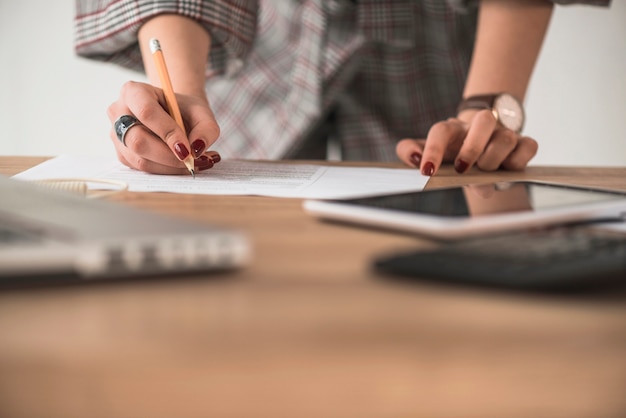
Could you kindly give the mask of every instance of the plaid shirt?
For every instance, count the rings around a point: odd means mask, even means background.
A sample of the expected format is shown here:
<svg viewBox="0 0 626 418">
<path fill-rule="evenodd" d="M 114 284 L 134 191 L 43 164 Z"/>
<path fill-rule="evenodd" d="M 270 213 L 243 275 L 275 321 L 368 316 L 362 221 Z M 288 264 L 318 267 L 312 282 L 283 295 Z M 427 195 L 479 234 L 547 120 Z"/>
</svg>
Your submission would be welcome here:
<svg viewBox="0 0 626 418">
<path fill-rule="evenodd" d="M 340 141 L 343 159 L 390 161 L 396 160 L 395 143 L 405 137 L 424 138 L 431 124 L 454 115 L 464 87 L 474 43 L 477 11 L 467 0 L 211 0 L 76 0 L 76 51 L 80 56 L 114 63 L 142 71 L 142 61 L 137 41 L 137 31 L 143 22 L 160 13 L 176 13 L 198 20 L 211 33 L 212 47 L 209 59 L 206 90 L 222 133 L 214 148 L 226 157 L 265 159 L 292 158 L 306 148 L 332 116 L 333 136 Z M 554 0 L 558 3 L 580 3 L 608 5 L 610 0 Z"/>
</svg>

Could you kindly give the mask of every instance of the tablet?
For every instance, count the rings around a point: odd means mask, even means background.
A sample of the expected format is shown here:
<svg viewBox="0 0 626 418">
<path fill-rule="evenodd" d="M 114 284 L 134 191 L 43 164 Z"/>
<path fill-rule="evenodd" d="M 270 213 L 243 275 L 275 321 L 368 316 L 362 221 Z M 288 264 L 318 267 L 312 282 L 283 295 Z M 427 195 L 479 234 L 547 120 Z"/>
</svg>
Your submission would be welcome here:
<svg viewBox="0 0 626 418">
<path fill-rule="evenodd" d="M 306 212 L 320 218 L 431 236 L 442 239 L 455 239 L 478 235 L 604 218 L 622 218 L 626 216 L 626 192 L 536 181 L 514 181 L 483 184 L 476 184 L 406 193 L 340 200 L 305 200 L 303 204 Z"/>
</svg>

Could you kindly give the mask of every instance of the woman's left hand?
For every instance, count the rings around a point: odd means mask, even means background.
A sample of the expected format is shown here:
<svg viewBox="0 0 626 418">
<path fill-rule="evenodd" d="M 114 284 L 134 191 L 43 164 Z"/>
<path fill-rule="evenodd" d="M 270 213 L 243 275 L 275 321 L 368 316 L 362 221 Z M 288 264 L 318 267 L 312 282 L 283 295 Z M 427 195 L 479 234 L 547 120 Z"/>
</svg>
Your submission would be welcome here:
<svg viewBox="0 0 626 418">
<path fill-rule="evenodd" d="M 537 142 L 533 139 L 517 133 L 500 125 L 489 109 L 474 111 L 466 111 L 457 117 L 435 123 L 429 131 L 426 139 L 403 139 L 397 143 L 396 152 L 399 158 L 406 164 L 420 169 L 423 175 L 431 176 L 435 174 L 442 163 L 454 163 L 455 170 L 459 173 L 464 173 L 475 165 L 480 169 L 486 171 L 494 171 L 499 169 L 514 170 L 523 170 L 536 153 L 538 148 Z"/>
</svg>

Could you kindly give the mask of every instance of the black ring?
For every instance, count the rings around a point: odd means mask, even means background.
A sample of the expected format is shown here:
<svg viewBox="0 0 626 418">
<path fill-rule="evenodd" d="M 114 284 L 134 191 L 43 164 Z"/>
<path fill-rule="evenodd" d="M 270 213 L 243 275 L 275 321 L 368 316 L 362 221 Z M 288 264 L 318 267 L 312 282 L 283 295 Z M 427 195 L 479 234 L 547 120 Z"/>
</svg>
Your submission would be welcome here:
<svg viewBox="0 0 626 418">
<path fill-rule="evenodd" d="M 135 125 L 141 123 L 134 116 L 130 115 L 122 115 L 115 121 L 114 125 L 114 129 L 118 139 L 126 147 L 125 140 L 125 136 L 128 130 Z"/>
</svg>

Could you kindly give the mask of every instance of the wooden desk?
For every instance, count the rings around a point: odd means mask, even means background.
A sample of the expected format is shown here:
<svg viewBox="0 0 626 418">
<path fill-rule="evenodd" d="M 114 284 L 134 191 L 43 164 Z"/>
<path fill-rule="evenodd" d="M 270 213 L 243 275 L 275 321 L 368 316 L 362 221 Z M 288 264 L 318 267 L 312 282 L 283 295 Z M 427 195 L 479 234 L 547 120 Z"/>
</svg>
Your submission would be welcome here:
<svg viewBox="0 0 626 418">
<path fill-rule="evenodd" d="M 571 298 L 538 297 L 436 286 L 431 284 L 398 285 L 384 282 L 367 270 L 371 256 L 399 247 L 430 244 L 427 240 L 319 222 L 303 213 L 299 199 L 125 193 L 114 198 L 126 204 L 208 222 L 235 226 L 250 234 L 256 254 L 250 267 L 233 274 L 50 289 L 0 292 L 0 417 L 169 417 L 571 417 L 626 417 L 626 294 L 620 293 Z M 471 173 L 460 177 L 447 167 L 431 180 L 430 187 L 503 179 L 541 179 L 626 189 L 626 168 L 531 168 L 522 173 Z M 39 162 L 42 158 L 0 157 L 0 173 L 13 174 Z"/>
</svg>

